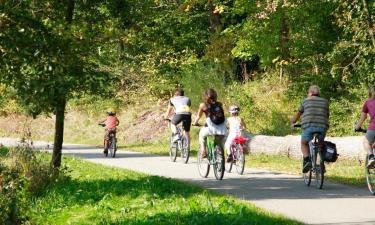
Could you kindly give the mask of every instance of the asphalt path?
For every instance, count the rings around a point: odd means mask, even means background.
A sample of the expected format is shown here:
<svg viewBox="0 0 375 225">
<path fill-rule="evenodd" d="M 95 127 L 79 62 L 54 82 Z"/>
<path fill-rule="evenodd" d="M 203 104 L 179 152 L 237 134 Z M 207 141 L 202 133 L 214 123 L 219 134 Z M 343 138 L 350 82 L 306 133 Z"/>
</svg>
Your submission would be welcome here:
<svg viewBox="0 0 375 225">
<path fill-rule="evenodd" d="M 276 173 L 265 170 L 250 168 L 246 168 L 243 175 L 238 175 L 234 172 L 230 173 L 225 173 L 223 180 L 217 181 L 214 177 L 212 169 L 207 179 L 199 176 L 195 159 L 191 159 L 187 165 L 180 162 L 170 162 L 169 157 L 141 153 L 128 151 L 121 151 L 117 152 L 116 158 L 106 158 L 102 153 L 102 149 L 90 146 L 76 145 L 64 145 L 63 150 L 63 155 L 78 157 L 88 161 L 114 167 L 124 168 L 152 175 L 156 175 L 186 181 L 220 193 L 230 195 L 243 200 L 249 201 L 257 206 L 286 216 L 308 224 L 375 224 L 375 198 L 371 196 L 366 188 L 360 188 L 328 182 L 325 182 L 322 190 L 316 189 L 314 186 L 310 187 L 305 186 L 301 177 L 294 175 L 280 173 Z M 43 142 L 37 142 L 33 144 L 36 148 L 49 150 L 50 146 Z M 14 139 L 0 139 L 0 143 L 8 146 L 15 145 Z M 251 158 L 247 158 L 251 163 Z"/>
</svg>

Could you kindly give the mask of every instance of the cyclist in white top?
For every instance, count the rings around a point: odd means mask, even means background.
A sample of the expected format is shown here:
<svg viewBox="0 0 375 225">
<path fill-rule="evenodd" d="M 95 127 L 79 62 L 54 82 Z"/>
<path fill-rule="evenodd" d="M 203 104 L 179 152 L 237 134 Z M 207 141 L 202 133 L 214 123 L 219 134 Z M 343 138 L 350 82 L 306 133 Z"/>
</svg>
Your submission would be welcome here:
<svg viewBox="0 0 375 225">
<path fill-rule="evenodd" d="M 242 119 L 238 116 L 239 114 L 240 109 L 238 106 L 234 105 L 229 108 L 229 112 L 231 113 L 231 117 L 227 118 L 227 125 L 229 128 L 229 133 L 225 143 L 225 149 L 227 152 L 228 156 L 227 161 L 230 162 L 232 158 L 231 152 L 230 151 L 230 147 L 234 139 L 238 136 L 245 136 L 245 132 L 244 132 L 246 127 L 245 124 Z"/>
<path fill-rule="evenodd" d="M 167 118 L 172 112 L 173 110 L 175 113 L 171 121 L 171 129 L 174 136 L 172 141 L 176 141 L 179 137 L 175 134 L 177 133 L 176 125 L 182 122 L 183 127 L 185 136 L 187 141 L 187 145 L 190 150 L 190 139 L 191 117 L 191 101 L 188 97 L 184 96 L 184 90 L 181 88 L 177 88 L 176 92 L 174 97 L 170 99 L 168 107 L 164 117 Z"/>
</svg>

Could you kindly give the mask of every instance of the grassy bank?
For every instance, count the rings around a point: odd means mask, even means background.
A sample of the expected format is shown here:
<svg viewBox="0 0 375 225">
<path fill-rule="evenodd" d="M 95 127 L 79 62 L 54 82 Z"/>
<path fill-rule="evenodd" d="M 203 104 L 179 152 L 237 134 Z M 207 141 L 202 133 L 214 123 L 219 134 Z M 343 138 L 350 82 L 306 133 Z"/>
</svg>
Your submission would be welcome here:
<svg viewBox="0 0 375 225">
<path fill-rule="evenodd" d="M 248 224 L 299 224 L 298 222 L 267 212 L 247 203 L 214 193 L 192 185 L 169 179 L 153 176 L 148 176 L 122 169 L 116 169 L 86 162 L 72 158 L 65 158 L 64 160 L 71 171 L 71 179 L 62 183 L 58 183 L 44 192 L 41 196 L 34 198 L 30 206 L 30 219 L 36 224 L 145 224 Z"/>
</svg>

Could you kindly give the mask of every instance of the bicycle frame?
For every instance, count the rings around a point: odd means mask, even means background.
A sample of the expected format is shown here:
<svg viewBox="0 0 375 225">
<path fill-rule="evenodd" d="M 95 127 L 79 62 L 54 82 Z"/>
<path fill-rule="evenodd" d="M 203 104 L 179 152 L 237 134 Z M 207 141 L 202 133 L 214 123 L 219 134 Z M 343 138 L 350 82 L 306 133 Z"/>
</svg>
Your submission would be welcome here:
<svg viewBox="0 0 375 225">
<path fill-rule="evenodd" d="M 210 165 L 212 165 L 217 162 L 216 161 L 215 154 L 213 152 L 215 148 L 216 145 L 218 144 L 216 138 L 218 137 L 215 135 L 210 135 L 208 136 L 207 137 L 207 149 L 208 155 L 207 157 Z M 219 145 L 222 147 L 220 143 Z"/>
<path fill-rule="evenodd" d="M 235 154 L 236 152 L 236 145 L 240 145 L 241 147 L 241 151 L 246 154 L 247 152 L 247 147 L 246 149 L 245 145 L 248 140 L 248 139 L 241 136 L 239 136 L 235 138 L 232 143 L 230 147 L 231 155 L 232 153 L 233 160 L 237 160 L 237 154 Z"/>
</svg>

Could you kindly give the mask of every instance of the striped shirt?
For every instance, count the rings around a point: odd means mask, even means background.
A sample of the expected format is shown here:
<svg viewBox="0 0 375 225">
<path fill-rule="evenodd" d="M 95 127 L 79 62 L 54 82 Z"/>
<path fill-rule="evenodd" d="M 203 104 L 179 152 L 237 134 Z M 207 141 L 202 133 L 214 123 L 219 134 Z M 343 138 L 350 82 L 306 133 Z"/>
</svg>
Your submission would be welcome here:
<svg viewBox="0 0 375 225">
<path fill-rule="evenodd" d="M 315 96 L 310 96 L 303 100 L 298 112 L 302 113 L 302 118 L 301 122 L 302 124 L 302 128 L 305 129 L 309 127 L 321 127 L 327 129 L 328 129 L 329 125 L 328 118 L 329 120 L 329 104 L 327 100 L 323 98 Z"/>
</svg>

